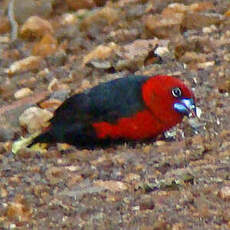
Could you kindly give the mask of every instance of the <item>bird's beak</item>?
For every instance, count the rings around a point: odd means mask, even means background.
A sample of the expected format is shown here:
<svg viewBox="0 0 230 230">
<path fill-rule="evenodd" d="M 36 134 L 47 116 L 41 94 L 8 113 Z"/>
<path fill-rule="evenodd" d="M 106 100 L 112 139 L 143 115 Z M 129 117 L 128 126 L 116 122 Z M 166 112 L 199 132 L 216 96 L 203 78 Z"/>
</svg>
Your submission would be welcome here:
<svg viewBox="0 0 230 230">
<path fill-rule="evenodd" d="M 196 106 L 194 100 L 190 98 L 185 98 L 187 99 L 183 99 L 178 102 L 174 104 L 174 109 L 178 112 L 186 116 L 191 117 L 196 117 L 197 115 L 196 110 Z"/>
</svg>

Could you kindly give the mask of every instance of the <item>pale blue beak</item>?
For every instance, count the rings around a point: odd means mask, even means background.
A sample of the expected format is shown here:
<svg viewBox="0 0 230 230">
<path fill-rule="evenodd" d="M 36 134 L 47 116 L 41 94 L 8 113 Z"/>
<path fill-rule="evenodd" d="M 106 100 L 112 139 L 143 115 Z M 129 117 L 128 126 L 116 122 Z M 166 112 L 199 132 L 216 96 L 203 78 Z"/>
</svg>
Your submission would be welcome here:
<svg viewBox="0 0 230 230">
<path fill-rule="evenodd" d="M 183 115 L 190 117 L 194 117 L 198 116 L 196 114 L 196 106 L 194 100 L 190 98 L 191 99 L 186 98 L 188 99 L 183 99 L 178 102 L 174 104 L 174 108 L 175 110 Z"/>
</svg>

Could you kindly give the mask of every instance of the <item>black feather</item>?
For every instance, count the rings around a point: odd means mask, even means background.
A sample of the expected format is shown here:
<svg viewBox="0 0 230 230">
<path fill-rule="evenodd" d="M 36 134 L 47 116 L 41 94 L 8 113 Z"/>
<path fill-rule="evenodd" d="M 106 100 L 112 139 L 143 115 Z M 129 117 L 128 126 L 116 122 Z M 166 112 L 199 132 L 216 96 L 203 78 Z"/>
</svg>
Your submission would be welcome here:
<svg viewBox="0 0 230 230">
<path fill-rule="evenodd" d="M 118 119 L 122 117 L 128 117 L 133 114 L 144 109 L 144 103 L 142 97 L 142 92 L 141 88 L 143 83 L 149 78 L 145 76 L 126 76 L 128 77 L 116 79 L 99 85 L 80 94 L 74 95 L 68 99 L 55 111 L 54 116 L 51 120 L 52 124 L 64 123 L 87 122 L 97 122 L 104 121 L 114 123 Z"/>
<path fill-rule="evenodd" d="M 30 146 L 36 143 L 43 143 L 64 142 L 80 147 L 93 147 L 99 145 L 109 145 L 115 141 L 104 139 L 106 140 L 98 140 L 92 124 L 96 122 L 101 122 L 103 121 L 111 123 L 115 123 L 119 118 L 131 116 L 145 108 L 144 102 L 142 98 L 142 84 L 149 78 L 145 76 L 126 76 L 128 77 L 121 78 L 104 83 L 97 86 L 80 94 L 76 94 L 69 98 L 55 111 L 54 116 L 50 121 L 51 123 L 49 130 L 35 138 Z M 120 142 L 120 140 L 116 140 L 116 142 Z"/>
</svg>

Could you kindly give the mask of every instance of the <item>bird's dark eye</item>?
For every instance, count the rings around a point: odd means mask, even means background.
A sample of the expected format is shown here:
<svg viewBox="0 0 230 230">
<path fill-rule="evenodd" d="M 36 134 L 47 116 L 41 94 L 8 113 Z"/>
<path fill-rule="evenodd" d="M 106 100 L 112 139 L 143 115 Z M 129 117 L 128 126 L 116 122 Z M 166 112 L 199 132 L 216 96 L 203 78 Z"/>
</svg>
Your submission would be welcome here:
<svg viewBox="0 0 230 230">
<path fill-rule="evenodd" d="M 177 98 L 182 96 L 182 93 L 180 88 L 176 87 L 177 88 L 173 88 L 172 91 L 171 91 L 173 96 Z"/>
</svg>

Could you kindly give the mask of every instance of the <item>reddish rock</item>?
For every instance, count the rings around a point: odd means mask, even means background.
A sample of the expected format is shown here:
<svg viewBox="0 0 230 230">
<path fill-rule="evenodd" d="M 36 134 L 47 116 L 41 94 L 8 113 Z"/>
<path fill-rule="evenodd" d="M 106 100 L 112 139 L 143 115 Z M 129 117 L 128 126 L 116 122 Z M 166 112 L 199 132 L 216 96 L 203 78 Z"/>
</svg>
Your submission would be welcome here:
<svg viewBox="0 0 230 230">
<path fill-rule="evenodd" d="M 17 195 L 13 202 L 9 203 L 7 209 L 6 214 L 8 218 L 12 219 L 16 219 L 20 222 L 28 221 L 31 219 L 32 213 L 32 209 L 26 200 L 25 200 L 23 195 Z"/>
<path fill-rule="evenodd" d="M 93 0 L 65 0 L 66 4 L 68 5 L 70 9 L 74 10 L 85 9 L 89 9 L 95 7 L 95 4 Z"/>
<path fill-rule="evenodd" d="M 51 34 L 54 32 L 53 29 L 52 25 L 50 24 L 48 20 L 43 19 L 37 16 L 30 16 L 23 25 L 20 31 L 20 34 L 22 38 L 29 39 L 39 38 L 44 36 L 46 33 Z"/>
<path fill-rule="evenodd" d="M 11 27 L 10 28 L 10 24 L 8 18 L 4 16 L 0 16 L 0 34 L 3 34 L 9 32 Z"/>
<path fill-rule="evenodd" d="M 42 41 L 40 41 L 34 45 L 33 50 L 33 55 L 37 56 L 41 56 L 45 57 L 51 55 L 56 52 L 58 44 L 57 45 L 57 40 L 50 34 L 45 34 L 41 40 Z"/>
</svg>

